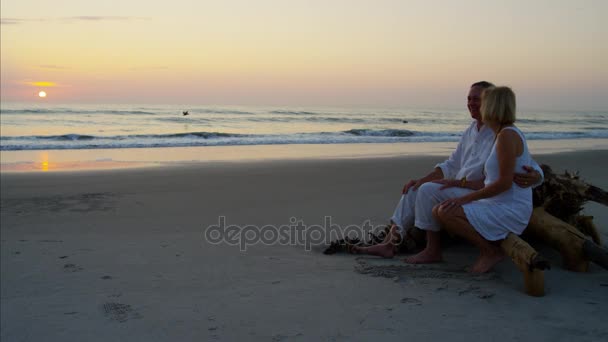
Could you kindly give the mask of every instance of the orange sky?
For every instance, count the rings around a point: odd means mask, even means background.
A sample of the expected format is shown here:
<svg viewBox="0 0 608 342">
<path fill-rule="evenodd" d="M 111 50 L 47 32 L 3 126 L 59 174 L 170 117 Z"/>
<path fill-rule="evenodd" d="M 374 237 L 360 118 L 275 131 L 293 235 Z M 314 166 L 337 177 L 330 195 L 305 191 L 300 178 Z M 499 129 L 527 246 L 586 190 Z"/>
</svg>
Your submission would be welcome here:
<svg viewBox="0 0 608 342">
<path fill-rule="evenodd" d="M 240 104 L 334 105 L 367 104 L 380 105 L 443 106 L 460 105 L 469 83 L 482 79 L 513 86 L 525 104 L 538 107 L 608 108 L 608 46 L 608 30 L 601 13 L 608 13 L 608 5 L 602 1 L 510 1 L 502 4 L 486 1 L 408 1 L 390 0 L 374 1 L 314 0 L 310 1 L 230 0 L 216 2 L 181 0 L 160 4 L 140 0 L 113 2 L 19 0 L 2 2 L 1 69 L 2 101 L 36 101 L 39 90 L 46 90 L 48 102 Z"/>
</svg>

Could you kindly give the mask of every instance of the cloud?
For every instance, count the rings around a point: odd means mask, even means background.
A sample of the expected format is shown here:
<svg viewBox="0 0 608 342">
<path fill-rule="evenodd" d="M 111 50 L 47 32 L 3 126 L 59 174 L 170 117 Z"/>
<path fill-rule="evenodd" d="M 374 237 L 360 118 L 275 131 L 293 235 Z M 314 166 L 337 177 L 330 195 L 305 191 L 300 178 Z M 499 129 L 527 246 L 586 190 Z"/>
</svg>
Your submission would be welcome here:
<svg viewBox="0 0 608 342">
<path fill-rule="evenodd" d="M 112 21 L 120 21 L 143 20 L 149 20 L 150 18 L 139 17 L 119 16 L 70 16 L 72 17 L 49 18 L 4 18 L 0 19 L 0 25 L 12 25 L 36 22 L 60 21 L 67 22 L 78 22 L 82 21 L 89 22 Z"/>
<path fill-rule="evenodd" d="M 25 82 L 21 82 L 24 84 L 37 87 L 56 87 L 57 85 L 57 83 L 48 81 L 23 81 Z"/>
<path fill-rule="evenodd" d="M 3 18 L 1 19 L 0 20 L 0 25 L 15 25 L 20 24 L 26 21 L 27 21 L 27 19 L 15 18 Z"/>
<path fill-rule="evenodd" d="M 166 70 L 170 68 L 167 66 L 142 66 L 140 67 L 132 67 L 128 70 L 133 71 L 142 71 L 161 70 Z"/>
<path fill-rule="evenodd" d="M 74 16 L 72 17 L 66 17 L 62 18 L 62 20 L 71 21 L 120 21 L 139 20 L 146 19 L 144 18 L 137 17 L 119 16 Z"/>
<path fill-rule="evenodd" d="M 70 68 L 66 67 L 55 65 L 39 65 L 38 67 L 43 69 L 47 69 L 62 70 L 68 69 Z"/>
</svg>

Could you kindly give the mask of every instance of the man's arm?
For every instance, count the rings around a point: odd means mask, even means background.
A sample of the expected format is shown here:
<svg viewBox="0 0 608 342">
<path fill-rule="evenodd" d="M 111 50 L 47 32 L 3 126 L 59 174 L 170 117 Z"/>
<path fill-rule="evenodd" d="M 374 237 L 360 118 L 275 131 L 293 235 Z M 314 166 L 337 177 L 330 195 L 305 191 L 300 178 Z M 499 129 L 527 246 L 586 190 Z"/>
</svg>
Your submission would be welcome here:
<svg viewBox="0 0 608 342">
<path fill-rule="evenodd" d="M 417 180 L 410 180 L 404 187 L 402 191 L 402 195 L 403 194 L 407 193 L 410 189 L 416 190 L 424 183 L 443 178 L 443 172 L 441 168 L 437 167 L 436 166 L 434 170 L 423 177 Z"/>
<path fill-rule="evenodd" d="M 410 180 L 404 187 L 402 191 L 403 195 L 411 189 L 417 190 L 424 183 L 435 180 L 446 178 L 454 178 L 462 166 L 463 150 L 463 141 L 466 135 L 468 135 L 470 129 L 474 126 L 472 124 L 463 134 L 458 143 L 456 150 L 452 152 L 449 158 L 445 161 L 436 165 L 433 171 L 421 178 L 416 180 Z"/>
<path fill-rule="evenodd" d="M 445 161 L 436 165 L 435 169 L 440 169 L 442 173 L 442 178 L 454 178 L 462 166 L 463 150 L 463 145 L 464 133 L 459 142 L 455 151 L 453 151 L 449 158 Z M 439 177 L 435 179 L 440 179 Z"/>
</svg>

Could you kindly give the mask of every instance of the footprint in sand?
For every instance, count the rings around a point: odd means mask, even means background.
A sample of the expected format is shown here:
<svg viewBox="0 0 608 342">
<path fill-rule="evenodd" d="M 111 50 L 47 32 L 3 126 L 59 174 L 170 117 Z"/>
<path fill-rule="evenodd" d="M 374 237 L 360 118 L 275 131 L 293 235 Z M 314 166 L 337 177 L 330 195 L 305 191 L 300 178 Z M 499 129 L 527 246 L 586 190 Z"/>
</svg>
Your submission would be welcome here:
<svg viewBox="0 0 608 342">
<path fill-rule="evenodd" d="M 125 322 L 130 319 L 137 319 L 142 318 L 142 315 L 133 310 L 131 306 L 127 304 L 117 303 L 113 302 L 109 302 L 102 305 L 102 310 L 106 316 L 113 320 L 117 321 L 121 323 Z"/>
<path fill-rule="evenodd" d="M 303 334 L 298 332 L 298 333 L 291 335 L 289 335 L 277 334 L 272 337 L 272 341 L 276 342 L 288 340 L 291 340 L 295 338 L 303 336 Z"/>
<path fill-rule="evenodd" d="M 460 296 L 467 294 L 472 294 L 477 295 L 478 298 L 483 299 L 487 299 L 491 298 L 495 296 L 495 293 L 482 290 L 481 287 L 477 286 L 469 285 L 466 289 L 459 291 L 458 294 Z"/>
<path fill-rule="evenodd" d="M 415 298 L 407 297 L 405 297 L 401 299 L 401 303 L 405 304 L 422 305 L 422 302 L 419 300 Z"/>
<path fill-rule="evenodd" d="M 74 272 L 78 272 L 83 270 L 83 268 L 74 264 L 65 264 L 63 268 L 65 272 L 73 273 Z"/>
</svg>

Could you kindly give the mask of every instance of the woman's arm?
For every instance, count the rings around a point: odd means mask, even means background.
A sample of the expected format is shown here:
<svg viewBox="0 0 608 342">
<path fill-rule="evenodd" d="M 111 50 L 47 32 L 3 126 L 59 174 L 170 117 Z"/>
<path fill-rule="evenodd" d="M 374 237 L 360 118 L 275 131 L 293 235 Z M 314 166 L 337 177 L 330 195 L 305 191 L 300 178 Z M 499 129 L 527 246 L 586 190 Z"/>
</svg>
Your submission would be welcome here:
<svg viewBox="0 0 608 342">
<path fill-rule="evenodd" d="M 498 135 L 496 145 L 496 150 L 499 167 L 499 178 L 494 182 L 481 189 L 461 197 L 461 204 L 485 198 L 493 197 L 510 189 L 512 185 L 517 156 L 521 153 L 523 145 L 520 137 L 518 133 L 512 130 L 503 130 Z"/>
</svg>

